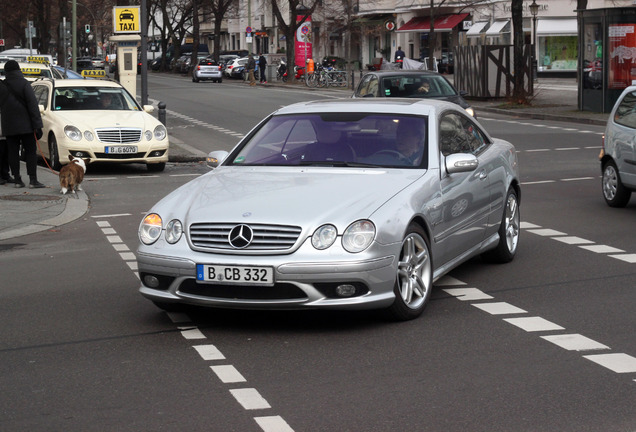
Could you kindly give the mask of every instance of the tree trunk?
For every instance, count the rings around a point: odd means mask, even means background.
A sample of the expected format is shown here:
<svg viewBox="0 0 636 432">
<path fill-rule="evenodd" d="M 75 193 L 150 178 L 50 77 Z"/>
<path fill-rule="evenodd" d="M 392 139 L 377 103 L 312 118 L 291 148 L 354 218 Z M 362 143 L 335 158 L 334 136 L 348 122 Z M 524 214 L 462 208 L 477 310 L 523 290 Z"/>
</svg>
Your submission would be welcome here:
<svg viewBox="0 0 636 432">
<path fill-rule="evenodd" d="M 511 7 L 514 43 L 513 48 L 513 67 L 514 79 L 513 102 L 517 104 L 527 104 L 527 93 L 525 87 L 525 82 L 523 50 L 524 45 L 523 28 L 523 0 L 512 0 Z"/>
</svg>

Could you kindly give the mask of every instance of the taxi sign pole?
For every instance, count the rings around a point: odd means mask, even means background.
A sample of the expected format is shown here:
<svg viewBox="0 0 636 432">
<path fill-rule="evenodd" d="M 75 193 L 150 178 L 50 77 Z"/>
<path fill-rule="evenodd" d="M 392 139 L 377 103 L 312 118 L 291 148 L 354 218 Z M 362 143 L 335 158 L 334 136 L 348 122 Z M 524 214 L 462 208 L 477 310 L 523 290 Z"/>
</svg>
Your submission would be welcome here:
<svg viewBox="0 0 636 432">
<path fill-rule="evenodd" d="M 148 105 L 148 94 L 147 71 L 147 31 L 146 0 L 141 0 L 140 17 L 141 24 L 140 28 L 141 32 L 141 93 L 141 99 L 142 105 Z"/>
</svg>

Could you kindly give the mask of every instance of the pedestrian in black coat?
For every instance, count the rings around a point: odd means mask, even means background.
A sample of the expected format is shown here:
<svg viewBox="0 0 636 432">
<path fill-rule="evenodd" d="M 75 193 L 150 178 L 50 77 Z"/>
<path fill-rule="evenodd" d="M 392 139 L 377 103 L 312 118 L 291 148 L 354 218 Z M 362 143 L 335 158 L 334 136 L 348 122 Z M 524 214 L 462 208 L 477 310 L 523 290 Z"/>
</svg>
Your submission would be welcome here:
<svg viewBox="0 0 636 432">
<path fill-rule="evenodd" d="M 36 99 L 31 85 L 24 77 L 17 62 L 11 59 L 4 65 L 5 77 L 5 84 L 9 91 L 8 96 L 1 107 L 2 113 L 2 130 L 7 139 L 8 147 L 9 163 L 15 182 L 15 187 L 24 187 L 25 185 L 21 178 L 20 171 L 19 149 L 22 145 L 26 157 L 27 173 L 30 179 L 29 187 L 34 188 L 46 187 L 37 180 L 37 140 L 42 137 L 43 124 Z"/>
<path fill-rule="evenodd" d="M 13 178 L 9 176 L 8 150 L 8 145 L 5 137 L 2 131 L 1 120 L 0 121 L 0 185 L 3 185 L 9 182 L 12 183 L 14 182 Z M 8 96 L 9 91 L 4 82 L 5 81 L 0 81 L 0 108 Z M 0 111 L 0 118 L 1 116 L 1 109 Z"/>
<path fill-rule="evenodd" d="M 266 71 L 267 61 L 265 57 L 261 54 L 259 54 L 259 58 L 258 61 L 259 65 L 260 83 L 267 83 Z"/>
</svg>

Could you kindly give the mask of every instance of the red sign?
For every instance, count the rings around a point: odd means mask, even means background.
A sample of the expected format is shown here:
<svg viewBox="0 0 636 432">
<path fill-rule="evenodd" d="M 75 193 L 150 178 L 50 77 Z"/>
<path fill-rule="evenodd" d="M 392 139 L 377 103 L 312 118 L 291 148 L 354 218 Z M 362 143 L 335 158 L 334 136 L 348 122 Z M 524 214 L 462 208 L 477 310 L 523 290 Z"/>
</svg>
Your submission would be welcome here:
<svg viewBox="0 0 636 432">
<path fill-rule="evenodd" d="M 0 39 L 0 46 L 5 46 L 5 41 L 4 39 Z"/>
<path fill-rule="evenodd" d="M 312 41 L 311 16 L 307 16 L 307 18 L 296 31 L 295 50 L 295 63 L 299 66 L 305 66 L 306 60 L 313 57 L 312 48 Z M 303 20 L 304 16 L 297 16 L 297 21 Z"/>
<path fill-rule="evenodd" d="M 610 65 L 609 72 L 609 89 L 622 89 L 631 85 L 632 80 L 636 79 L 636 24 L 615 24 L 609 26 L 609 61 Z"/>
</svg>

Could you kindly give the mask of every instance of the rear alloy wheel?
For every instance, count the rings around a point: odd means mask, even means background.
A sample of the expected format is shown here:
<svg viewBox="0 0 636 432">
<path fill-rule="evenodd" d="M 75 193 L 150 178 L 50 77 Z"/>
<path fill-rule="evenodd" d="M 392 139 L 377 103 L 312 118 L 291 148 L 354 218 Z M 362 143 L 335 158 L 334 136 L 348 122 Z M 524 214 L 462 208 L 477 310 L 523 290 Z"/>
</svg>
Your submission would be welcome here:
<svg viewBox="0 0 636 432">
<path fill-rule="evenodd" d="M 482 255 L 488 261 L 500 263 L 506 263 L 513 260 L 518 246 L 520 231 L 520 215 L 518 198 L 517 193 L 514 188 L 510 188 L 507 194 L 502 220 L 498 231 L 499 241 L 496 248 L 487 252 Z"/>
<path fill-rule="evenodd" d="M 622 184 L 618 170 L 614 161 L 608 161 L 604 166 L 602 176 L 602 191 L 605 200 L 610 207 L 616 207 L 621 208 L 626 206 L 630 199 L 631 195 L 631 190 L 628 189 Z"/>
<path fill-rule="evenodd" d="M 411 320 L 421 315 L 430 297 L 433 285 L 432 277 L 433 273 L 432 259 L 429 244 L 423 229 L 418 224 L 410 224 L 401 247 L 394 290 L 396 297 L 393 304 L 389 307 L 388 312 L 392 318 L 402 321 Z"/>
</svg>

